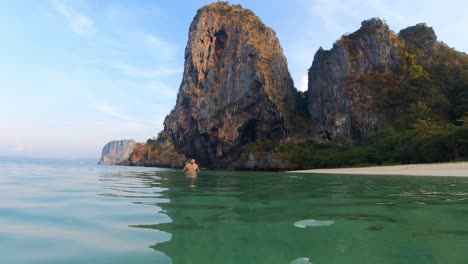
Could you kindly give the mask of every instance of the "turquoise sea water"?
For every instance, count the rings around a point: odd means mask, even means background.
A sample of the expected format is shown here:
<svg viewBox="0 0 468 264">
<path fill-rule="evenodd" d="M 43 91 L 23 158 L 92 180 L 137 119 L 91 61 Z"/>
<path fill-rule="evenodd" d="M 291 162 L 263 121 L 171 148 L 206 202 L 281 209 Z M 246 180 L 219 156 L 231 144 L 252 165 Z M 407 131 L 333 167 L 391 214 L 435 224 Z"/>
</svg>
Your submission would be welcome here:
<svg viewBox="0 0 468 264">
<path fill-rule="evenodd" d="M 22 161 L 9 159 L 0 161 L 0 263 L 236 263 L 309 263 L 318 264 L 341 263 L 345 264 L 360 263 L 468 263 L 468 178 L 313 175 L 280 173 L 204 171 L 196 178 L 188 178 L 182 172 L 153 168 L 99 166 L 88 163 L 45 161 Z"/>
</svg>

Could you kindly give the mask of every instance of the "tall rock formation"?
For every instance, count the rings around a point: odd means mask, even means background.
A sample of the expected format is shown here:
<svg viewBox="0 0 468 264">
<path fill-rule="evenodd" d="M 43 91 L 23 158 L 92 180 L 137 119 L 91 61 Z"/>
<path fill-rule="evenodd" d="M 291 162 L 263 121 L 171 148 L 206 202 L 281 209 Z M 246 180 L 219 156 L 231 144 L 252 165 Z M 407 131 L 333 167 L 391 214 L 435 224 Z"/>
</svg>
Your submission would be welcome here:
<svg viewBox="0 0 468 264">
<path fill-rule="evenodd" d="M 358 141 L 388 125 L 392 130 L 410 131 L 421 119 L 455 123 L 468 111 L 467 90 L 468 55 L 458 52 L 439 42 L 432 28 L 421 24 L 401 30 L 398 35 L 391 31 L 386 23 L 379 19 L 363 21 L 360 29 L 339 39 L 329 51 L 318 49 L 309 72 L 309 87 L 306 93 L 300 94 L 294 88 L 280 44 L 273 30 L 265 26 L 251 11 L 235 5 L 219 2 L 200 8 L 191 25 L 185 55 L 185 68 L 175 107 L 164 121 L 164 129 L 157 138 L 135 145 L 129 159 L 118 164 L 126 165 L 172 167 L 182 167 L 188 158 L 195 158 L 203 167 L 241 169 L 278 170 L 323 166 L 351 165 L 356 163 L 379 162 L 385 158 L 370 152 L 353 160 L 337 158 L 338 162 L 328 162 L 344 149 L 354 150 L 354 144 L 360 145 Z M 323 145 L 316 145 L 327 141 L 339 142 Z"/>
<path fill-rule="evenodd" d="M 111 141 L 104 146 L 100 160 L 98 164 L 103 165 L 114 165 L 127 160 L 132 152 L 134 148 L 135 144 L 135 140 L 117 140 L 115 141 Z"/>
<path fill-rule="evenodd" d="M 232 5 L 222 2 L 218 2 L 199 9 L 189 29 L 189 36 L 185 52 L 185 68 L 175 107 L 164 121 L 164 132 L 170 136 L 177 151 L 197 160 L 204 165 L 223 167 L 239 159 L 242 149 L 242 145 L 260 139 L 271 139 L 278 142 L 285 139 L 291 134 L 292 127 L 291 122 L 297 102 L 297 92 L 293 86 L 293 82 L 288 71 L 286 59 L 274 31 L 263 24 L 253 12 L 238 5 Z"/>
<path fill-rule="evenodd" d="M 382 73 L 395 70 L 399 66 L 400 62 L 398 51 L 401 42 L 396 34 L 391 31 L 386 23 L 379 19 L 371 19 L 363 22 L 361 28 L 348 36 L 344 36 L 336 42 L 331 50 L 326 51 L 321 48 L 316 53 L 312 66 L 309 70 L 309 81 L 308 85 L 309 105 L 313 135 L 316 140 L 320 142 L 341 138 L 348 139 L 358 139 L 365 135 L 378 130 L 383 126 L 383 120 L 381 115 L 373 106 L 372 86 L 365 89 L 356 81 L 359 77 L 373 72 Z"/>
</svg>

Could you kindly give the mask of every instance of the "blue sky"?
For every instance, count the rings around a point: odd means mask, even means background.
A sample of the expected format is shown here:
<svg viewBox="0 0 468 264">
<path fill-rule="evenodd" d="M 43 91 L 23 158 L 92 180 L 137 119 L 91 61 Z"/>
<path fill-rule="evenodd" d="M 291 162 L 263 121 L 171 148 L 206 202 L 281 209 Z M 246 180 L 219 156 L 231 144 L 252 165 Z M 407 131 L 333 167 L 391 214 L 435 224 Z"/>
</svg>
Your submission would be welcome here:
<svg viewBox="0 0 468 264">
<path fill-rule="evenodd" d="M 110 140 L 132 138 L 140 142 L 154 136 L 163 128 L 162 123 L 165 116 L 173 108 L 183 72 L 184 49 L 187 39 L 188 28 L 198 8 L 212 1 L 185 1 L 181 0 L 163 1 L 66 1 L 62 0 L 26 1 L 4 1 L 0 2 L 0 135 L 0 156 L 19 156 L 53 158 L 98 158 L 103 145 Z M 361 21 L 373 17 L 382 17 L 395 32 L 416 23 L 425 22 L 434 28 L 440 40 L 461 51 L 468 52 L 468 1 L 412 1 L 314 0 L 260 1 L 229 1 L 252 10 L 270 27 L 276 31 L 288 60 L 289 68 L 298 89 L 306 89 L 306 73 L 317 49 L 321 46 L 327 49 L 343 34 L 358 30 Z"/>
</svg>

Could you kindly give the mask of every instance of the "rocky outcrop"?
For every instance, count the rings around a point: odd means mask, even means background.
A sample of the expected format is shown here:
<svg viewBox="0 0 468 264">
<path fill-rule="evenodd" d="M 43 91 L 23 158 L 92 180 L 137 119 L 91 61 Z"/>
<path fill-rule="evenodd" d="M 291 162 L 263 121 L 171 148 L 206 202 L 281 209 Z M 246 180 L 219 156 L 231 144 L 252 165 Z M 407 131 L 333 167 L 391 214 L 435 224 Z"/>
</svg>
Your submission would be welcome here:
<svg viewBox="0 0 468 264">
<path fill-rule="evenodd" d="M 432 27 L 427 26 L 425 23 L 421 23 L 401 30 L 398 35 L 405 43 L 405 47 L 413 54 L 417 55 L 418 60 L 423 63 L 427 61 L 428 58 L 432 57 L 436 54 L 439 49 L 441 44 L 437 41 L 437 37 Z"/>
<path fill-rule="evenodd" d="M 234 163 L 231 168 L 235 169 L 246 170 L 273 170 L 280 171 L 291 170 L 297 168 L 297 165 L 293 164 L 280 153 L 271 152 L 263 152 L 245 152 L 239 160 L 238 162 Z"/>
<path fill-rule="evenodd" d="M 291 135 L 293 127 L 290 121 L 294 119 L 294 112 L 297 102 L 297 92 L 293 86 L 293 82 L 288 71 L 286 59 L 274 31 L 266 26 L 248 9 L 222 2 L 218 2 L 199 9 L 190 27 L 188 40 L 185 52 L 185 68 L 175 107 L 164 121 L 164 131 L 172 139 L 176 151 L 197 159 L 201 164 L 214 167 L 225 167 L 239 159 L 244 144 L 260 139 L 273 139 L 276 143 L 286 139 Z"/>
<path fill-rule="evenodd" d="M 175 151 L 173 142 L 167 134 L 163 132 L 161 132 L 156 140 L 149 139 L 145 144 L 136 144 L 133 151 L 126 161 L 122 161 L 117 165 L 138 166 L 164 167 L 175 168 L 182 168 L 187 160 L 186 156 Z"/>
<path fill-rule="evenodd" d="M 132 152 L 135 145 L 135 140 L 115 140 L 117 141 L 112 141 L 108 143 L 104 146 L 100 160 L 98 164 L 103 165 L 114 165 L 126 160 L 127 160 Z"/>
<path fill-rule="evenodd" d="M 373 106 L 372 86 L 365 88 L 356 81 L 363 75 L 373 72 L 381 73 L 394 70 L 399 66 L 400 62 L 398 51 L 401 42 L 383 21 L 379 19 L 372 19 L 362 22 L 361 28 L 348 36 L 344 36 L 336 42 L 331 50 L 326 51 L 321 48 L 316 53 L 312 66 L 309 70 L 309 81 L 308 85 L 309 101 L 309 110 L 311 118 L 312 132 L 315 139 L 320 142 L 342 138 L 349 140 L 358 139 L 372 132 L 379 130 L 383 125 L 383 119 L 378 111 Z"/>
</svg>

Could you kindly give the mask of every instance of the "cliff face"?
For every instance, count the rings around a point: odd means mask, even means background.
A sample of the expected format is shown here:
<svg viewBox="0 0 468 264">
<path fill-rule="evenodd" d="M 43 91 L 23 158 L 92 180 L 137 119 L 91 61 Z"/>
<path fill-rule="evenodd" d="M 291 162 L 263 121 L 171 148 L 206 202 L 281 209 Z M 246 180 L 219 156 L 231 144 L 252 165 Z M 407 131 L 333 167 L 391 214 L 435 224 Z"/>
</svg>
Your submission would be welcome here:
<svg viewBox="0 0 468 264">
<path fill-rule="evenodd" d="M 405 46 L 409 51 L 417 56 L 418 60 L 422 63 L 426 63 L 429 58 L 437 54 L 441 47 L 441 44 L 437 41 L 437 37 L 432 27 L 428 27 L 424 22 L 419 24 L 403 29 L 397 35 L 405 42 Z"/>
<path fill-rule="evenodd" d="M 312 66 L 309 70 L 309 80 L 308 87 L 309 99 L 308 106 L 311 117 L 313 135 L 316 140 L 321 142 L 338 138 L 353 139 L 358 139 L 365 135 L 378 130 L 383 126 L 383 120 L 381 114 L 373 107 L 374 101 L 372 94 L 373 87 L 363 88 L 356 80 L 361 76 L 373 72 L 382 73 L 395 70 L 400 64 L 398 49 L 401 42 L 381 19 L 372 19 L 362 22 L 361 28 L 348 36 L 344 36 L 336 42 L 331 50 L 327 51 L 320 48 L 314 58 Z"/>
<path fill-rule="evenodd" d="M 135 140 L 118 140 L 116 141 L 112 141 L 108 143 L 104 146 L 100 160 L 98 164 L 103 165 L 114 165 L 126 160 L 127 160 L 132 152 L 135 145 Z"/>
<path fill-rule="evenodd" d="M 302 96 L 294 88 L 280 44 L 273 30 L 267 27 L 251 11 L 238 6 L 219 2 L 200 8 L 190 26 L 188 40 L 185 52 L 185 68 L 175 107 L 164 121 L 164 129 L 156 140 L 150 140 L 145 144 L 137 144 L 128 160 L 120 164 L 145 166 L 182 167 L 188 158 L 195 158 L 203 166 L 218 168 L 277 170 L 323 166 L 339 166 L 378 162 L 386 160 L 375 153 L 365 153 L 369 146 L 353 147 L 373 139 L 359 141 L 387 126 L 395 131 L 411 130 L 418 121 L 448 121 L 453 124 L 468 111 L 467 94 L 468 57 L 438 41 L 433 29 L 422 24 L 404 29 L 397 35 L 381 19 L 372 19 L 362 22 L 360 29 L 339 39 L 329 51 L 318 49 L 309 72 L 308 92 Z M 395 145 L 390 141 L 383 141 L 382 145 Z M 383 152 L 396 151 L 391 148 L 382 148 Z M 342 154 L 346 147 L 350 152 Z M 311 138 L 315 142 L 305 142 Z M 353 159 L 358 153 L 360 158 Z M 392 140 L 399 137 L 388 137 Z"/>
<path fill-rule="evenodd" d="M 293 110 L 296 106 L 296 91 L 287 68 L 287 62 L 274 31 L 266 26 L 251 11 L 238 6 L 219 2 L 205 6 L 199 10 L 190 27 L 188 40 L 185 52 L 185 68 L 175 107 L 164 121 L 164 132 L 169 135 L 177 151 L 189 157 L 196 158 L 200 163 L 217 167 L 224 167 L 239 159 L 244 144 L 260 139 L 271 139 L 278 142 L 287 138 L 291 133 L 292 126 L 289 122 L 294 115 Z"/>
</svg>

